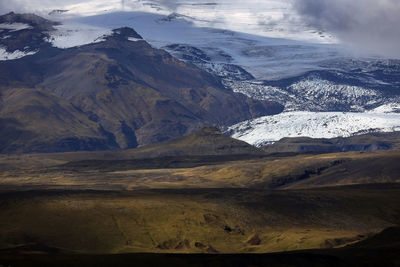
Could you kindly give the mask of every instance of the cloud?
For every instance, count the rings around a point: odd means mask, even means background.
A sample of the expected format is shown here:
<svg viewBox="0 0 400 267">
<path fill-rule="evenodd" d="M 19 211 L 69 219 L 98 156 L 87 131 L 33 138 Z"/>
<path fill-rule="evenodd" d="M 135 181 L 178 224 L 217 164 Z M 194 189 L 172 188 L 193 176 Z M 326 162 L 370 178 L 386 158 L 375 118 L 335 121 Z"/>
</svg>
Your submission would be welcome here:
<svg viewBox="0 0 400 267">
<path fill-rule="evenodd" d="M 62 9 L 71 5 L 88 2 L 90 1 L 76 0 L 0 0 L 0 14 L 11 12 L 11 11 L 21 13 L 36 13 L 40 14 L 44 12 L 47 12 L 52 9 Z M 106 2 L 108 1 L 103 1 Z"/>
<path fill-rule="evenodd" d="M 168 9 L 172 11 L 176 11 L 178 7 L 182 5 L 182 4 L 177 1 L 173 0 L 154 0 L 153 2 L 158 4 L 159 5 L 163 6 L 163 7 Z"/>
<path fill-rule="evenodd" d="M 312 26 L 324 31 L 330 32 L 334 34 L 343 42 L 353 47 L 362 52 L 379 54 L 384 56 L 400 58 L 400 51 L 399 47 L 400 41 L 400 1 L 396 0 L 334 0 L 293 0 L 294 7 L 304 20 Z"/>
<path fill-rule="evenodd" d="M 4 14 L 12 11 L 19 12 L 23 11 L 23 7 L 19 2 L 15 1 L 0 1 L 0 14 Z"/>
</svg>

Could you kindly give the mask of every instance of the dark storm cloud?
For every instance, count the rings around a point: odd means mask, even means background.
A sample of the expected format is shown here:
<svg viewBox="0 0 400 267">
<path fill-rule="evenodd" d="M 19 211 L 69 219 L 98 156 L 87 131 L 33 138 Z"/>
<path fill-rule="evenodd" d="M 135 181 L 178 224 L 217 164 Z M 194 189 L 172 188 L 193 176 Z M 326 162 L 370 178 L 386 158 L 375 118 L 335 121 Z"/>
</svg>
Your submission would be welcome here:
<svg viewBox="0 0 400 267">
<path fill-rule="evenodd" d="M 345 43 L 350 45 L 364 52 L 370 52 L 396 58 L 400 58 L 400 26 L 400 0 L 350 0 L 293 0 L 294 6 L 298 12 L 309 24 L 320 29 L 334 33 L 340 39 Z"/>
</svg>

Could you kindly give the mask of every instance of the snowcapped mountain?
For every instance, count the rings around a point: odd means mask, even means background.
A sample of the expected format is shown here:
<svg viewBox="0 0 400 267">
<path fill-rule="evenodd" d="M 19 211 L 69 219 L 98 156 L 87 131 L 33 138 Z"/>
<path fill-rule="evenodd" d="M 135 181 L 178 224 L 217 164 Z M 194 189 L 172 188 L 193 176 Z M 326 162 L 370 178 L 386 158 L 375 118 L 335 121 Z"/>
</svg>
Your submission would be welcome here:
<svg viewBox="0 0 400 267">
<path fill-rule="evenodd" d="M 251 0 L 245 4 L 234 1 L 218 0 L 213 2 L 144 0 L 140 1 L 108 1 L 93 0 L 83 2 L 66 0 L 65 4 L 56 3 L 47 5 L 48 11 L 41 11 L 48 19 L 61 22 L 56 31 L 49 32 L 50 40 L 55 47 L 65 48 L 92 43 L 100 40 L 101 36 L 109 34 L 112 29 L 123 27 L 130 27 L 134 29 L 155 47 L 168 49 L 173 44 L 187 45 L 201 49 L 211 56 L 212 64 L 234 64 L 243 68 L 259 79 L 267 79 L 303 73 L 308 70 L 315 69 L 316 63 L 322 60 L 335 58 L 339 55 L 343 56 L 343 50 L 336 45 L 336 40 L 327 33 L 319 32 L 300 20 L 288 1 L 268 0 L 268 4 L 260 5 L 259 1 Z M 32 0 L 32 5 L 33 7 L 36 0 Z"/>
<path fill-rule="evenodd" d="M 112 30 L 110 34 L 101 36 L 96 42 L 66 49 L 54 47 L 49 41 L 56 30 L 52 26 L 43 30 L 44 25 L 35 22 L 37 18 L 29 19 L 30 15 L 20 15 L 11 13 L 0 18 L 9 20 L 11 24 L 26 20 L 31 27 L 14 32 L 15 36 L 1 41 L 9 52 L 21 51 L 28 52 L 34 48 L 38 50 L 36 54 L 13 60 L 0 61 L 0 153 L 31 152 L 43 152 L 129 148 L 155 143 L 189 134 L 206 125 L 225 127 L 244 120 L 282 112 L 283 106 L 275 102 L 253 99 L 226 89 L 218 78 L 192 64 L 187 64 L 175 58 L 165 51 L 151 46 L 133 28 L 125 27 Z"/>
<path fill-rule="evenodd" d="M 66 49 L 102 42 L 113 33 L 114 29 L 127 26 L 136 30 L 152 47 L 166 50 L 172 55 L 188 64 L 193 64 L 219 78 L 225 87 L 233 91 L 255 99 L 277 102 L 285 106 L 285 113 L 271 120 L 282 120 L 282 124 L 276 124 L 272 129 L 270 118 L 264 118 L 251 122 L 242 122 L 247 128 L 258 131 L 258 140 L 251 139 L 252 143 L 259 144 L 276 140 L 281 137 L 302 135 L 311 136 L 313 131 L 321 133 L 319 137 L 346 136 L 360 131 L 398 129 L 381 123 L 387 117 L 387 121 L 392 121 L 391 114 L 384 113 L 380 114 L 369 112 L 379 107 L 386 107 L 400 103 L 400 61 L 383 59 L 371 56 L 362 58 L 355 56 L 339 43 L 336 38 L 327 32 L 322 32 L 313 28 L 299 18 L 288 1 L 268 0 L 268 4 L 259 5 L 259 1 L 252 0 L 246 2 L 246 7 L 236 1 L 217 0 L 213 2 L 144 0 L 132 1 L 106 1 L 93 0 L 84 2 L 48 5 L 49 10 L 43 11 L 47 19 L 31 25 L 22 19 L 14 21 L 0 21 L 0 60 L 11 60 L 35 54 L 44 46 Z M 302 125 L 292 133 L 291 123 L 293 116 L 289 114 L 301 114 Z M 228 131 L 237 137 L 242 136 L 242 128 L 236 125 Z M 262 127 L 270 129 L 264 134 L 277 133 L 273 139 L 260 135 Z M 330 129 L 323 131 L 318 128 L 327 122 Z M 15 42 L 28 33 L 23 42 Z M 307 125 L 307 122 L 315 122 L 315 126 Z M 47 25 L 43 29 L 37 25 Z M 356 124 L 355 128 L 351 128 L 352 123 Z M 337 121 L 333 125 L 329 120 Z M 50 24 L 51 20 L 59 23 Z"/>
</svg>

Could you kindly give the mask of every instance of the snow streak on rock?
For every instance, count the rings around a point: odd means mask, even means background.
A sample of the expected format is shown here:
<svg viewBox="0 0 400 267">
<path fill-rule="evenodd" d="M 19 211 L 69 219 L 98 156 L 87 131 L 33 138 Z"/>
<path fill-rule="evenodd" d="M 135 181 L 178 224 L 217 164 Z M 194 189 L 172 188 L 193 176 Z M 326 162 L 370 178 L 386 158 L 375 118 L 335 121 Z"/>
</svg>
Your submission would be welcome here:
<svg viewBox="0 0 400 267">
<path fill-rule="evenodd" d="M 276 87 L 267 85 L 260 81 L 225 81 L 226 86 L 232 88 L 235 92 L 239 92 L 253 98 L 270 100 L 279 102 L 285 105 L 285 111 L 292 111 L 365 111 L 372 107 L 384 104 L 385 100 L 379 91 L 361 87 L 335 83 L 325 80 L 316 78 L 314 79 L 308 79 L 297 82 L 285 88 Z"/>
<path fill-rule="evenodd" d="M 0 61 L 9 60 L 18 59 L 29 55 L 33 55 L 33 54 L 37 53 L 37 51 L 31 52 L 26 52 L 17 50 L 12 53 L 8 53 L 4 48 L 0 48 Z"/>
</svg>

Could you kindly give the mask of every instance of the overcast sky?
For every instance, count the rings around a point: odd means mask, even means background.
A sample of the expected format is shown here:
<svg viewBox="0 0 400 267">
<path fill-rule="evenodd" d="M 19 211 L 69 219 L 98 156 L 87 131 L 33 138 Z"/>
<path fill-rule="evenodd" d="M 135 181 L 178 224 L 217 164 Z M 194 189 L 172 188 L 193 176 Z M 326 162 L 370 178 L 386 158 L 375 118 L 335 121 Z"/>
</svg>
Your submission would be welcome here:
<svg viewBox="0 0 400 267">
<path fill-rule="evenodd" d="M 400 0 L 293 0 L 295 9 L 302 15 L 303 19 L 315 27 L 332 32 L 345 43 L 364 51 L 381 54 L 393 57 L 400 58 L 400 51 L 399 47 L 400 41 Z"/>
<path fill-rule="evenodd" d="M 226 5 L 231 3 L 238 10 L 242 7 L 243 9 L 254 13 L 254 16 L 262 23 L 268 23 L 268 18 L 264 19 L 259 19 L 262 15 L 263 5 L 268 6 L 272 3 L 285 2 L 292 7 L 292 11 L 296 11 L 296 15 L 301 17 L 303 22 L 308 24 L 315 28 L 332 33 L 344 43 L 355 48 L 360 51 L 376 53 L 387 56 L 400 58 L 399 44 L 400 40 L 400 0 L 283 0 L 279 1 L 275 0 L 252 1 L 224 0 L 205 1 L 197 0 L 185 1 L 187 0 L 154 0 L 152 1 L 169 8 L 171 11 L 178 10 L 184 5 L 186 9 L 193 5 L 204 3 L 221 3 Z M 23 12 L 37 12 L 57 8 L 66 8 L 71 5 L 80 4 L 84 7 L 93 2 L 104 9 L 112 4 L 121 6 L 124 4 L 128 6 L 133 3 L 137 3 L 151 2 L 148 0 L 110 0 L 106 1 L 96 0 L 85 1 L 79 0 L 0 0 L 0 12 L 5 13 L 10 11 Z M 286 20 L 292 19 L 289 11 L 282 16 Z M 270 23 L 279 23 L 279 21 L 273 21 Z"/>
</svg>

